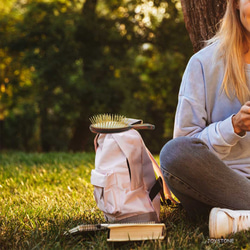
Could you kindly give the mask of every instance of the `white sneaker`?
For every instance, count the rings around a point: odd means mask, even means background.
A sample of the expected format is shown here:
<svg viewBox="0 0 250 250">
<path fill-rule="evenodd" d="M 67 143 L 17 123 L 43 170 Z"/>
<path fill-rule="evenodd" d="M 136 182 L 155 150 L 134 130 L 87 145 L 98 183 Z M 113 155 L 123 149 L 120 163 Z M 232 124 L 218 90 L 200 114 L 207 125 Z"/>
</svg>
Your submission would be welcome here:
<svg viewBox="0 0 250 250">
<path fill-rule="evenodd" d="M 224 237 L 232 233 L 235 233 L 244 230 L 250 229 L 250 210 L 234 210 L 217 208 L 213 208 L 210 213 L 209 220 L 209 234 L 210 238 L 219 238 Z"/>
</svg>

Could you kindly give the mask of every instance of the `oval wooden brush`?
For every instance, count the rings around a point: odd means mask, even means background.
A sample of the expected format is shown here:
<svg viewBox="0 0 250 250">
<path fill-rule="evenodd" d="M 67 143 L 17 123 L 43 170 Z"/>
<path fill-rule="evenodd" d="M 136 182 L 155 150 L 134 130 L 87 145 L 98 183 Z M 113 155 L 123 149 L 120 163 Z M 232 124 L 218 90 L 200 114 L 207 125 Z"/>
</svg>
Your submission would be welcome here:
<svg viewBox="0 0 250 250">
<path fill-rule="evenodd" d="M 143 129 L 152 130 L 156 127 L 155 126 L 151 124 L 129 124 L 129 119 L 124 116 L 120 115 L 106 114 L 100 114 L 90 118 L 91 123 L 90 128 L 91 132 L 96 133 L 117 133 L 126 131 L 132 129 Z"/>
</svg>

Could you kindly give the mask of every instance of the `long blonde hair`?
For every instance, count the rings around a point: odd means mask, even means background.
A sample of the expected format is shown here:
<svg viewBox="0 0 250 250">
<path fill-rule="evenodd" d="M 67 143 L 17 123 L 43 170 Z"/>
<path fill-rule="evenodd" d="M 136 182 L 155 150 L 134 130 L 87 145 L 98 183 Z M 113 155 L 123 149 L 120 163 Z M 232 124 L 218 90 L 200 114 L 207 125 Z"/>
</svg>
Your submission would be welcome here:
<svg viewBox="0 0 250 250">
<path fill-rule="evenodd" d="M 244 58 L 244 54 L 248 48 L 246 45 L 247 38 L 246 37 L 245 30 L 240 20 L 240 16 L 238 8 L 237 8 L 239 0 L 228 0 L 226 11 L 224 17 L 220 23 L 220 27 L 216 35 L 211 39 L 207 41 L 207 44 L 215 43 L 216 41 L 217 45 L 215 55 L 216 58 L 220 57 L 224 58 L 225 64 L 225 73 L 222 85 L 223 89 L 229 98 L 232 98 L 236 95 L 239 100 L 242 104 L 249 100 L 250 96 L 250 91 L 247 85 L 246 77 L 244 68 L 245 66 Z"/>
</svg>

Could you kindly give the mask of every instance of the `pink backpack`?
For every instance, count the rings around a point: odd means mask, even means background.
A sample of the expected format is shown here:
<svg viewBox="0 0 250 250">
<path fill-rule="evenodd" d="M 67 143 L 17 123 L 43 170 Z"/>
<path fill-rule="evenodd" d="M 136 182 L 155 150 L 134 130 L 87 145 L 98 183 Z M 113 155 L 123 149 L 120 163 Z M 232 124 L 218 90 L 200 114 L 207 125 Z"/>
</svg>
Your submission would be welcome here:
<svg viewBox="0 0 250 250">
<path fill-rule="evenodd" d="M 160 206 L 160 192 L 163 188 L 165 194 L 165 198 L 174 201 L 169 190 L 164 181 L 159 167 L 151 154 L 146 147 L 139 133 L 136 130 L 132 129 L 125 132 L 109 134 L 98 134 L 95 139 L 96 158 L 95 159 L 95 168 L 91 173 L 91 184 L 94 185 L 94 196 L 98 207 L 104 214 L 105 220 L 109 222 L 119 222 L 123 223 L 130 222 L 159 222 Z M 161 178 L 156 179 L 156 175 Z"/>
</svg>

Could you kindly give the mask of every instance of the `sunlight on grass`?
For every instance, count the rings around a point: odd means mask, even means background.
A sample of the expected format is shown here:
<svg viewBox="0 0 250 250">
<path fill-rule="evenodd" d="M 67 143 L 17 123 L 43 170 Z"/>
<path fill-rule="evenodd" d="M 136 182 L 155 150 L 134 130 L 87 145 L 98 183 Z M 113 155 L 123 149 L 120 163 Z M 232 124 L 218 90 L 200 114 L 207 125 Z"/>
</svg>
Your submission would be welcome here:
<svg viewBox="0 0 250 250">
<path fill-rule="evenodd" d="M 94 235 L 71 237 L 67 238 L 63 237 L 63 233 L 71 228 L 83 223 L 99 223 L 104 222 L 103 215 L 97 207 L 93 195 L 93 188 L 90 182 L 91 169 L 94 169 L 94 153 L 52 153 L 42 154 L 34 153 L 30 154 L 18 152 L 10 152 L 0 154 L 0 212 L 0 249 L 118 249 L 201 249 L 233 249 L 240 246 L 249 249 L 246 240 L 250 240 L 250 235 L 238 234 L 233 243 L 229 244 L 207 244 L 207 223 L 194 224 L 187 220 L 184 210 L 163 206 L 161 208 L 161 220 L 166 224 L 167 230 L 167 236 L 164 241 L 129 242 L 117 244 L 113 243 L 107 243 L 106 238 L 106 232 L 99 232 Z"/>
<path fill-rule="evenodd" d="M 89 183 L 91 170 L 94 164 L 94 154 L 65 154 L 61 153 L 47 154 L 33 154 L 11 153 L 1 155 L 0 178 L 0 185 L 1 194 L 0 198 L 1 208 L 1 233 L 0 246 L 3 242 L 6 246 L 13 247 L 21 246 L 24 247 L 30 247 L 34 243 L 30 243 L 28 239 L 32 240 L 33 234 L 42 239 L 42 235 L 47 234 L 47 237 L 52 237 L 52 230 L 58 234 L 70 227 L 75 226 L 74 222 L 85 223 L 96 223 L 102 221 L 102 215 L 96 207 L 93 197 L 93 186 Z"/>
</svg>

